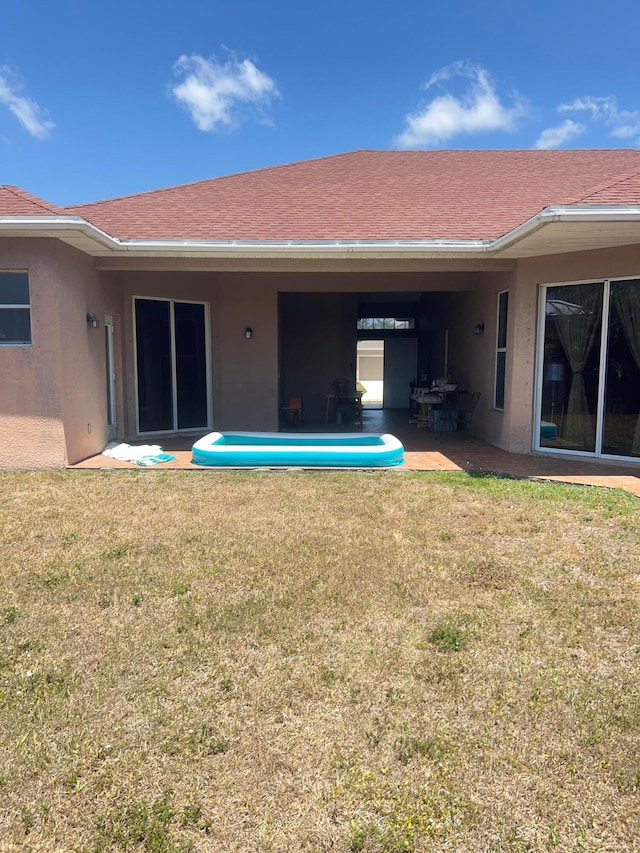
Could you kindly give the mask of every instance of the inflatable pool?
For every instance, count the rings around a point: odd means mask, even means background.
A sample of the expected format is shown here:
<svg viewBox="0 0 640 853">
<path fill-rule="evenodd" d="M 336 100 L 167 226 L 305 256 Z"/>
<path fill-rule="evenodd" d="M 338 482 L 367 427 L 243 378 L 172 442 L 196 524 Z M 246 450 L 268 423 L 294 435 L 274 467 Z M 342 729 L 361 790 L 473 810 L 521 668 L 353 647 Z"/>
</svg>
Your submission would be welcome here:
<svg viewBox="0 0 640 853">
<path fill-rule="evenodd" d="M 358 433 L 347 434 L 329 433 L 315 434 L 213 432 L 198 440 L 192 447 L 192 463 L 205 466 L 258 467 L 300 466 L 305 467 L 388 467 L 404 463 L 404 447 L 397 438 L 389 434 L 378 435 Z"/>
</svg>

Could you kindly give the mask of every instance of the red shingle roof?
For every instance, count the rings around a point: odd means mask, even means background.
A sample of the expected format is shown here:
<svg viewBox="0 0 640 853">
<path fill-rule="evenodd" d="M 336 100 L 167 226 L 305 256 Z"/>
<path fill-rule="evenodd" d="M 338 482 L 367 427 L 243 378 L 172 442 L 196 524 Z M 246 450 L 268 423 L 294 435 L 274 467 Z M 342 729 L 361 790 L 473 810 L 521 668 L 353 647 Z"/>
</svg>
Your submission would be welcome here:
<svg viewBox="0 0 640 853">
<path fill-rule="evenodd" d="M 0 185 L 0 216 L 6 216 L 39 215 L 59 215 L 63 212 L 59 208 L 41 199 L 26 192 L 18 187 L 10 185 Z"/>
<path fill-rule="evenodd" d="M 640 172 L 629 177 L 602 188 L 594 192 L 580 200 L 580 204 L 597 205 L 625 205 L 640 204 Z"/>
<path fill-rule="evenodd" d="M 640 202 L 640 150 L 618 150 L 392 151 L 358 151 L 223 177 L 119 198 L 57 209 L 58 213 L 80 215 L 114 237 L 159 239 L 317 240 L 494 239 L 517 226 L 551 204 L 634 204 Z"/>
<path fill-rule="evenodd" d="M 574 203 L 597 191 L 640 173 L 640 152 L 631 150 L 523 151 L 360 151 L 265 169 L 66 209 L 82 215 L 112 235 L 124 238 L 283 239 L 493 239 L 515 227 L 548 205 Z"/>
</svg>

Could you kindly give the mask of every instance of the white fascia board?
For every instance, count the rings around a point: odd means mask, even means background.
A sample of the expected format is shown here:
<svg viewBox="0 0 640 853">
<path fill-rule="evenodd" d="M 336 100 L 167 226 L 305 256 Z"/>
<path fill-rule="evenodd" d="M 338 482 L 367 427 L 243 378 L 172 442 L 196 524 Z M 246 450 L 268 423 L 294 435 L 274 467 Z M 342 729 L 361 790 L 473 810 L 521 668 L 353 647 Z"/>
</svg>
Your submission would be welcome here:
<svg viewBox="0 0 640 853">
<path fill-rule="evenodd" d="M 112 252 L 117 250 L 119 241 L 100 229 L 88 222 L 84 218 L 75 216 L 54 216 L 0 216 L 0 233 L 5 232 L 11 233 L 16 232 L 33 232 L 35 236 L 39 235 L 50 236 L 57 236 L 64 240 L 66 234 L 79 233 L 91 239 Z"/>
</svg>

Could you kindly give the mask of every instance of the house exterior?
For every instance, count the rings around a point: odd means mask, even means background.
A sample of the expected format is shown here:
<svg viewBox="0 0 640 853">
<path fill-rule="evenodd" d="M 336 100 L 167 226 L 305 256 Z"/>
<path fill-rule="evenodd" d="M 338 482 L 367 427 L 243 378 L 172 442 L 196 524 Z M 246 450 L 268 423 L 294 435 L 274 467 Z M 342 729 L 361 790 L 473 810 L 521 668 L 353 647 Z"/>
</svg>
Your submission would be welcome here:
<svg viewBox="0 0 640 853">
<path fill-rule="evenodd" d="M 0 186 L 0 468 L 58 468 L 99 452 L 111 438 L 146 441 L 182 433 L 200 435 L 212 429 L 277 430 L 280 409 L 293 394 L 304 396 L 306 422 L 324 422 L 326 392 L 336 376 L 355 377 L 357 340 L 385 339 L 385 392 L 396 406 L 408 405 L 409 382 L 444 377 L 483 395 L 474 420 L 474 434 L 508 451 L 558 453 L 640 461 L 640 152 L 633 150 L 575 151 L 359 151 L 61 209 L 14 186 Z M 398 387 L 387 389 L 387 374 Z"/>
</svg>

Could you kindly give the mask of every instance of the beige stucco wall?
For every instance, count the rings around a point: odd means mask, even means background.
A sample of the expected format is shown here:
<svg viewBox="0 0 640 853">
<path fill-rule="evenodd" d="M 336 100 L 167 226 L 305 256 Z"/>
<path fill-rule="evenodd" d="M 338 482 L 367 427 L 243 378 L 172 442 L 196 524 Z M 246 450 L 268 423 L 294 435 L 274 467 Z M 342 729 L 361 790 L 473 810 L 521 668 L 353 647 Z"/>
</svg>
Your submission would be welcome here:
<svg viewBox="0 0 640 853">
<path fill-rule="evenodd" d="M 93 259 L 62 243 L 57 243 L 58 303 L 58 322 L 61 338 L 61 399 L 66 448 L 66 461 L 71 464 L 101 451 L 108 441 L 106 381 L 106 354 L 104 320 L 106 314 L 119 317 L 123 308 L 120 288 L 108 277 L 95 272 Z M 98 316 L 100 326 L 95 330 L 87 325 L 86 317 L 88 313 Z"/>
<path fill-rule="evenodd" d="M 214 400 L 214 422 L 217 429 L 276 430 L 278 425 L 278 296 L 275 282 L 266 283 L 255 278 L 222 274 L 220 278 L 220 288 L 217 369 L 219 387 L 217 408 Z M 253 335 L 250 341 L 245 338 L 246 327 L 251 327 Z"/>
<path fill-rule="evenodd" d="M 61 394 L 61 355 L 58 330 L 59 302 L 55 240 L 12 239 L 0 241 L 0 269 L 12 271 L 28 271 L 30 287 L 32 342 L 30 346 L 0 346 L 0 469 L 51 467 L 61 467 L 65 461 L 65 449 Z"/>
<path fill-rule="evenodd" d="M 0 399 L 0 468 L 51 468 L 74 462 L 100 451 L 107 442 L 105 375 L 104 312 L 119 310 L 120 297 L 108 289 L 105 280 L 95 272 L 92 259 L 56 240 L 4 239 L 0 242 L 0 270 L 26 270 L 29 274 L 31 308 L 32 342 L 30 346 L 0 347 L 0 373 L 2 384 Z M 98 314 L 101 328 L 95 330 L 87 328 L 86 317 L 87 312 Z"/>
</svg>

